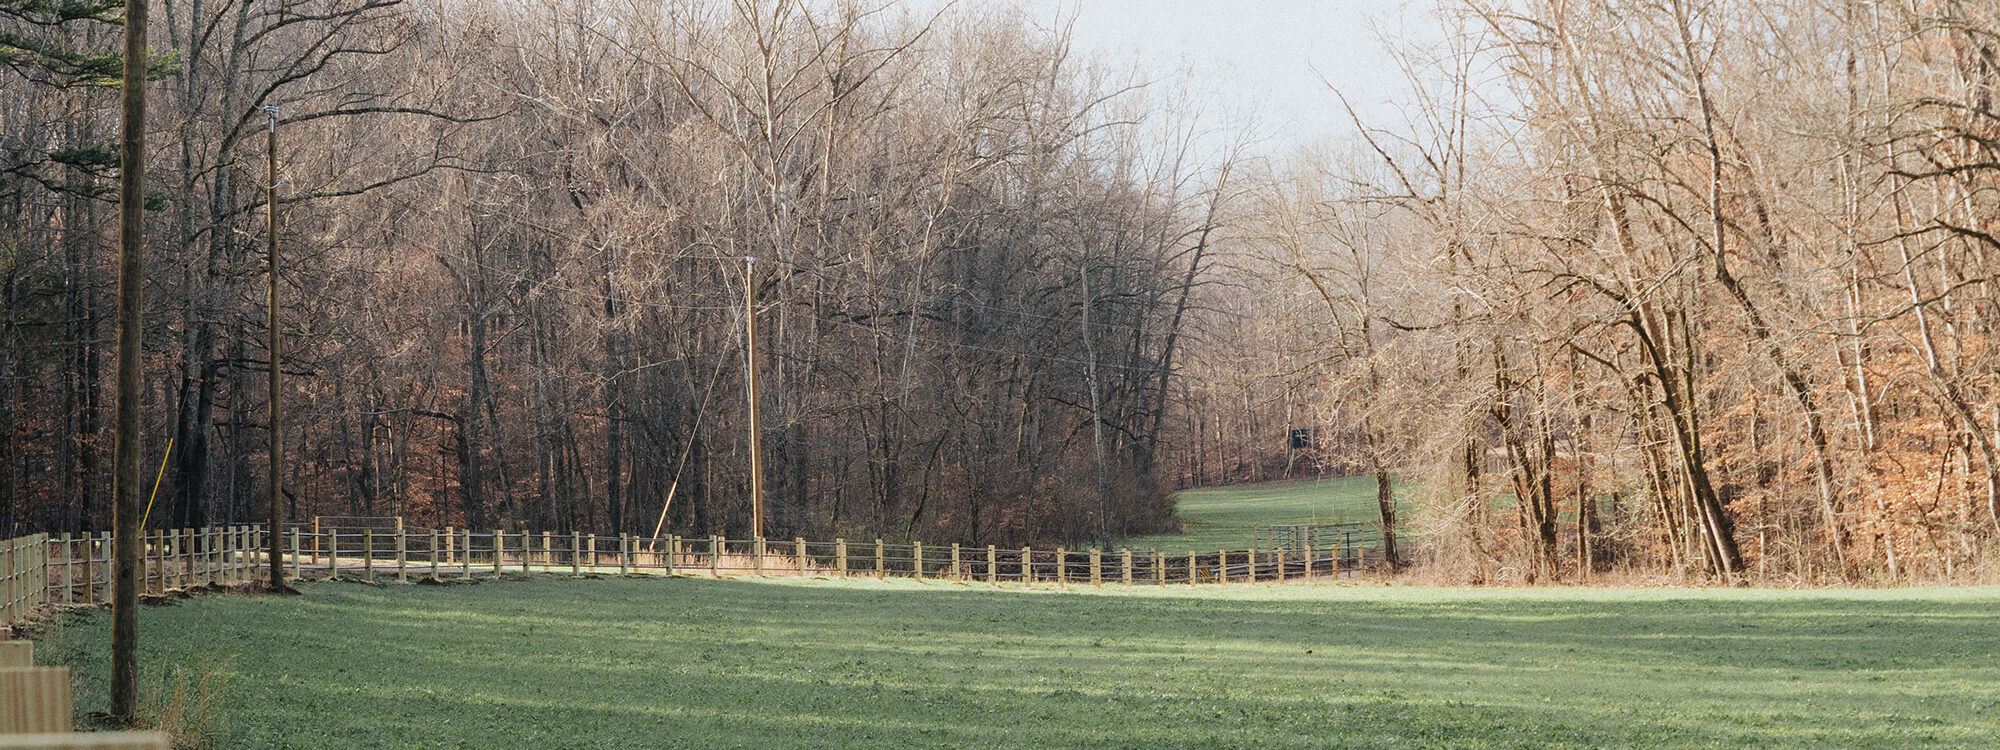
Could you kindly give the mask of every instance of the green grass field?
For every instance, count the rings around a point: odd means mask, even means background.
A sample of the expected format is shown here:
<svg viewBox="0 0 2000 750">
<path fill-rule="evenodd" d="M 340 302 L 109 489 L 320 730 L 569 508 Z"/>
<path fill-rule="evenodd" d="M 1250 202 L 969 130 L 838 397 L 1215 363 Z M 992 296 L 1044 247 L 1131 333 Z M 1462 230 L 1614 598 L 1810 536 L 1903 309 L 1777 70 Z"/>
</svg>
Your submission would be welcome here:
<svg viewBox="0 0 2000 750">
<path fill-rule="evenodd" d="M 1176 513 L 1187 525 L 1184 533 L 1129 538 L 1117 541 L 1111 547 L 1140 550 L 1155 549 L 1177 554 L 1192 551 L 1210 552 L 1222 549 L 1240 550 L 1251 546 L 1258 526 L 1359 522 L 1374 523 L 1379 519 L 1373 477 L 1351 477 L 1334 479 L 1289 481 L 1182 491 L 1176 495 Z M 1399 519 L 1407 521 L 1411 508 L 1408 498 L 1398 494 Z M 1378 536 L 1370 531 L 1369 540 Z"/>
<path fill-rule="evenodd" d="M 228 658 L 234 746 L 248 748 L 1018 748 L 1404 748 L 1992 747 L 2000 743 L 2000 591 L 1993 588 L 1798 592 L 1758 590 L 1434 589 L 1339 584 L 1048 591 L 928 582 L 539 578 L 531 581 L 431 587 L 320 583 L 295 598 L 208 597 L 142 612 L 143 658 L 151 666 Z M 77 650 L 80 710 L 103 709 L 105 613 L 76 617 L 50 646 Z"/>
</svg>

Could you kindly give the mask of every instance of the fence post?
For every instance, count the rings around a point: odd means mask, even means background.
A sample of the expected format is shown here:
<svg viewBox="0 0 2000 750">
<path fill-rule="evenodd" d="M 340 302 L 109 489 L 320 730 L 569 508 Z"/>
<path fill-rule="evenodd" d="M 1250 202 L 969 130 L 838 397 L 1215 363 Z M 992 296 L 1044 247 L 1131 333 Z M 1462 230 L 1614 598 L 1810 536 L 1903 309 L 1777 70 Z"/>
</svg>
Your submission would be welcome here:
<svg viewBox="0 0 2000 750">
<path fill-rule="evenodd" d="M 1303 574 L 1306 579 L 1310 580 L 1313 572 L 1314 552 L 1310 539 L 1308 539 L 1304 547 L 1304 569 Z"/>
<path fill-rule="evenodd" d="M 836 571 L 839 578 L 846 579 L 848 572 L 847 545 L 843 537 L 835 539 L 836 550 L 835 554 L 836 560 Z"/>
<path fill-rule="evenodd" d="M 73 560 L 74 556 L 72 547 L 73 537 L 71 533 L 65 532 L 59 538 L 63 568 L 63 592 L 62 599 L 64 604 L 71 604 L 74 600 L 72 588 L 74 580 Z"/>
<path fill-rule="evenodd" d="M 407 583 L 407 531 L 401 527 L 400 518 L 396 532 L 397 575 L 399 583 Z"/>
<path fill-rule="evenodd" d="M 990 584 L 997 584 L 997 547 L 994 545 L 987 545 L 987 582 Z"/>
<path fill-rule="evenodd" d="M 86 604 L 94 604 L 93 577 L 94 550 L 95 544 L 92 533 L 85 532 L 82 539 L 83 543 L 83 577 L 80 598 Z"/>
<path fill-rule="evenodd" d="M 1121 551 L 1121 561 L 1122 581 L 1125 586 L 1130 587 L 1133 583 L 1133 555 L 1131 549 L 1126 549 Z"/>
<path fill-rule="evenodd" d="M 1031 547 L 1024 546 L 1021 550 L 1020 564 L 1021 572 L 1021 578 L 1024 584 L 1032 585 L 1033 581 L 1032 554 Z"/>
<path fill-rule="evenodd" d="M 338 577 L 339 571 L 340 537 L 337 526 L 328 525 L 326 529 L 326 534 L 328 558 L 328 571 L 330 577 Z"/>
<path fill-rule="evenodd" d="M 1068 575 L 1067 568 L 1067 551 L 1064 547 L 1058 546 L 1055 551 L 1056 561 L 1056 582 L 1059 587 L 1066 587 Z"/>
<path fill-rule="evenodd" d="M 724 547 L 722 536 L 712 535 L 709 542 L 709 560 L 711 577 L 720 578 L 720 562 Z"/>
<path fill-rule="evenodd" d="M 504 549 L 504 541 L 505 535 L 503 529 L 495 529 L 493 536 L 493 574 L 497 579 L 502 573 L 502 561 Z"/>
<path fill-rule="evenodd" d="M 883 540 L 879 538 L 875 539 L 875 572 L 878 579 L 884 578 L 886 574 L 885 565 L 885 550 Z"/>
<path fill-rule="evenodd" d="M 572 530 L 571 548 L 572 574 L 577 575 L 581 574 L 582 546 L 582 536 L 580 531 Z"/>
<path fill-rule="evenodd" d="M 156 581 L 158 589 L 156 593 L 163 595 L 167 589 L 167 577 L 168 572 L 167 557 L 167 531 L 163 529 L 157 531 L 152 535 L 154 542 L 151 556 L 154 562 L 154 568 L 152 576 Z"/>
<path fill-rule="evenodd" d="M 5 573 L 4 586 L 0 586 L 0 619 L 9 622 L 13 621 L 19 608 L 19 594 L 22 584 L 15 572 L 20 568 L 20 542 L 15 539 L 0 540 L 0 545 L 4 545 L 5 565 L 0 571 Z"/>
<path fill-rule="evenodd" d="M 553 564 L 551 533 L 546 531 L 541 534 L 542 540 L 542 564 L 546 573 Z"/>
<path fill-rule="evenodd" d="M 219 582 L 219 568 L 216 563 L 218 555 L 215 526 L 206 526 L 194 530 L 194 535 L 191 541 L 191 561 L 194 572 L 194 585 L 212 585 Z"/>
<path fill-rule="evenodd" d="M 1256 558 L 1256 549 L 1253 547 L 1246 551 L 1246 559 L 1247 581 L 1253 583 L 1257 581 L 1258 572 Z"/>
<path fill-rule="evenodd" d="M 597 548 L 596 544 L 597 538 L 594 533 L 585 538 L 586 558 L 592 573 L 596 572 L 598 560 Z"/>
<path fill-rule="evenodd" d="M 629 533 L 620 533 L 620 551 L 619 555 L 620 563 L 619 562 L 621 575 L 629 575 L 631 571 L 631 545 Z"/>
<path fill-rule="evenodd" d="M 1090 572 L 1092 585 L 1097 586 L 1102 584 L 1102 553 L 1101 549 L 1092 549 L 1089 556 Z"/>
<path fill-rule="evenodd" d="M 174 530 L 173 535 L 172 558 L 176 588 L 188 588 L 191 584 L 192 575 L 191 564 L 193 529 L 183 528 Z"/>
<path fill-rule="evenodd" d="M 97 556 L 98 550 L 105 550 L 108 559 L 108 532 L 94 535 L 87 532 L 84 535 L 84 566 L 82 599 L 85 604 L 97 604 L 100 592 L 108 589 L 108 585 L 101 587 L 97 585 L 96 580 L 99 573 L 109 577 L 110 565 L 99 565 Z"/>
<path fill-rule="evenodd" d="M 1166 580 L 1165 557 L 1164 553 L 1158 550 L 1153 550 L 1154 567 L 1153 567 L 1156 580 L 1156 585 L 1166 585 Z"/>
<path fill-rule="evenodd" d="M 100 532 L 97 548 L 102 552 L 102 556 L 98 561 L 98 572 L 103 581 L 101 585 L 96 586 L 94 595 L 98 597 L 105 603 L 109 603 L 112 599 L 113 577 L 112 553 L 113 539 L 112 532 Z"/>
<path fill-rule="evenodd" d="M 83 577 L 80 585 L 76 579 L 76 574 L 73 569 L 69 570 L 66 579 L 71 586 L 80 586 L 80 590 L 71 595 L 70 602 L 81 601 L 87 604 L 91 603 L 90 594 L 90 583 L 92 538 L 90 532 L 83 532 L 76 540 L 82 544 L 82 553 L 81 566 L 83 570 Z M 72 550 L 71 555 L 76 554 Z"/>
<path fill-rule="evenodd" d="M 670 534 L 668 538 L 669 543 L 667 563 L 669 575 L 678 575 L 678 564 L 682 558 L 682 539 L 677 535 Z"/>
<path fill-rule="evenodd" d="M 798 569 L 798 574 L 800 578 L 808 577 L 807 552 L 805 540 L 801 537 L 795 537 L 794 543 L 795 551 L 795 562 Z"/>
<path fill-rule="evenodd" d="M 913 569 L 914 577 L 920 581 L 923 579 L 923 546 L 921 542 L 913 542 Z"/>
<path fill-rule="evenodd" d="M 961 562 L 961 551 L 959 543 L 953 543 L 951 547 L 951 561 L 950 578 L 953 580 L 962 580 L 960 564 Z"/>
<path fill-rule="evenodd" d="M 375 532 L 373 528 L 364 529 L 363 540 L 363 580 L 372 582 L 373 560 L 375 545 Z"/>
<path fill-rule="evenodd" d="M 161 594 L 165 593 L 176 587 L 179 582 L 179 571 L 177 570 L 179 549 L 179 529 L 164 529 L 162 533 L 161 558 Z"/>
<path fill-rule="evenodd" d="M 761 577 L 765 575 L 766 540 L 760 535 L 753 535 L 752 543 L 753 571 L 756 576 Z"/>
<path fill-rule="evenodd" d="M 1286 559 L 1285 549 L 1281 547 L 1274 551 L 1277 570 L 1277 580 L 1281 583 L 1285 581 L 1287 576 L 1286 565 Z"/>
</svg>

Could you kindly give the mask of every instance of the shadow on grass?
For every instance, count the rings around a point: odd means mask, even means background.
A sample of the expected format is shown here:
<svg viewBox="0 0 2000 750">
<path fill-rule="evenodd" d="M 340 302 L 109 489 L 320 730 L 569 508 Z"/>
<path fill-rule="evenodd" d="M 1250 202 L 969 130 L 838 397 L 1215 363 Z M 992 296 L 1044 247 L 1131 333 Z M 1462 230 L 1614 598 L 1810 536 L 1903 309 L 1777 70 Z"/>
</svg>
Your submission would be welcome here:
<svg viewBox="0 0 2000 750">
<path fill-rule="evenodd" d="M 945 585 L 636 579 L 544 581 L 440 588 L 320 585 L 293 599 L 217 599 L 144 613 L 151 661 L 185 660 L 202 653 L 236 654 L 234 722 L 245 747 L 533 746 L 538 747 L 1434 747 L 1988 746 L 2000 733 L 1992 711 L 2000 701 L 2000 593 L 1948 591 L 1931 596 L 1865 592 L 1804 595 L 1769 592 L 1464 592 L 1371 588 L 1036 593 Z M 92 617 L 71 629 L 106 629 L 109 618 Z"/>
</svg>

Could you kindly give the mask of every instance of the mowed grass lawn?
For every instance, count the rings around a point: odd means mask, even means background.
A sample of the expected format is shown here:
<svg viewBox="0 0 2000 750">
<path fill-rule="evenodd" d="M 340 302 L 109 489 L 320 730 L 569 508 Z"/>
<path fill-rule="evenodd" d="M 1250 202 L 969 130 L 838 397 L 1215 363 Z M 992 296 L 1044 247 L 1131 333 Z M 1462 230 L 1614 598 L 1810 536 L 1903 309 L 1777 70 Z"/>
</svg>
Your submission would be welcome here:
<svg viewBox="0 0 2000 750">
<path fill-rule="evenodd" d="M 234 746 L 250 748 L 1177 748 L 1992 747 L 2000 744 L 2000 591 L 1993 588 L 1798 592 L 1753 590 L 1433 589 L 1341 584 L 1050 590 L 927 582 L 544 578 L 443 587 L 314 584 L 296 598 L 217 596 L 143 610 L 143 659 L 150 667 L 228 657 Z M 94 612 L 67 625 L 61 640 L 91 653 L 78 662 L 82 710 L 102 709 L 108 615 Z"/>
<path fill-rule="evenodd" d="M 1373 476 L 1329 479 L 1276 482 L 1182 491 L 1176 494 L 1176 513 L 1185 523 L 1185 533 L 1126 538 L 1111 544 L 1112 548 L 1161 551 L 1176 554 L 1245 549 L 1253 545 L 1257 526 L 1328 524 L 1350 522 L 1377 523 L 1379 519 Z M 1400 484 L 1396 486 L 1399 520 L 1406 524 L 1412 507 Z M 1372 541 L 1380 535 L 1370 529 L 1365 539 Z"/>
</svg>

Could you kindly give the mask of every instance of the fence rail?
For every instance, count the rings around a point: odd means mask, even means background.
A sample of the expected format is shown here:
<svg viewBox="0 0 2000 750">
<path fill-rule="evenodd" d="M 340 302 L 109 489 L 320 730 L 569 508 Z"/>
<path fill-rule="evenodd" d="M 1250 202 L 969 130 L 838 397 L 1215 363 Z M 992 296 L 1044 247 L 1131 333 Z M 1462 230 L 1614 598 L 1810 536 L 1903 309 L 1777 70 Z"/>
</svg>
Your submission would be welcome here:
<svg viewBox="0 0 2000 750">
<path fill-rule="evenodd" d="M 369 580 L 443 580 L 524 573 L 937 579 L 995 583 L 1158 585 L 1273 581 L 1353 575 L 1380 562 L 1372 550 L 1356 545 L 1183 552 L 1010 548 L 846 540 L 820 541 L 667 536 L 663 537 L 468 529 L 346 528 L 324 525 L 288 527 L 283 533 L 284 565 L 293 579 L 353 577 Z M 25 536 L 0 542 L 0 626 L 13 623 L 43 604 L 91 604 L 110 601 L 112 546 L 110 533 Z M 256 581 L 271 555 L 266 526 L 247 525 L 198 529 L 150 530 L 145 534 L 140 578 L 144 593 L 153 594 L 204 586 L 229 586 Z"/>
</svg>

